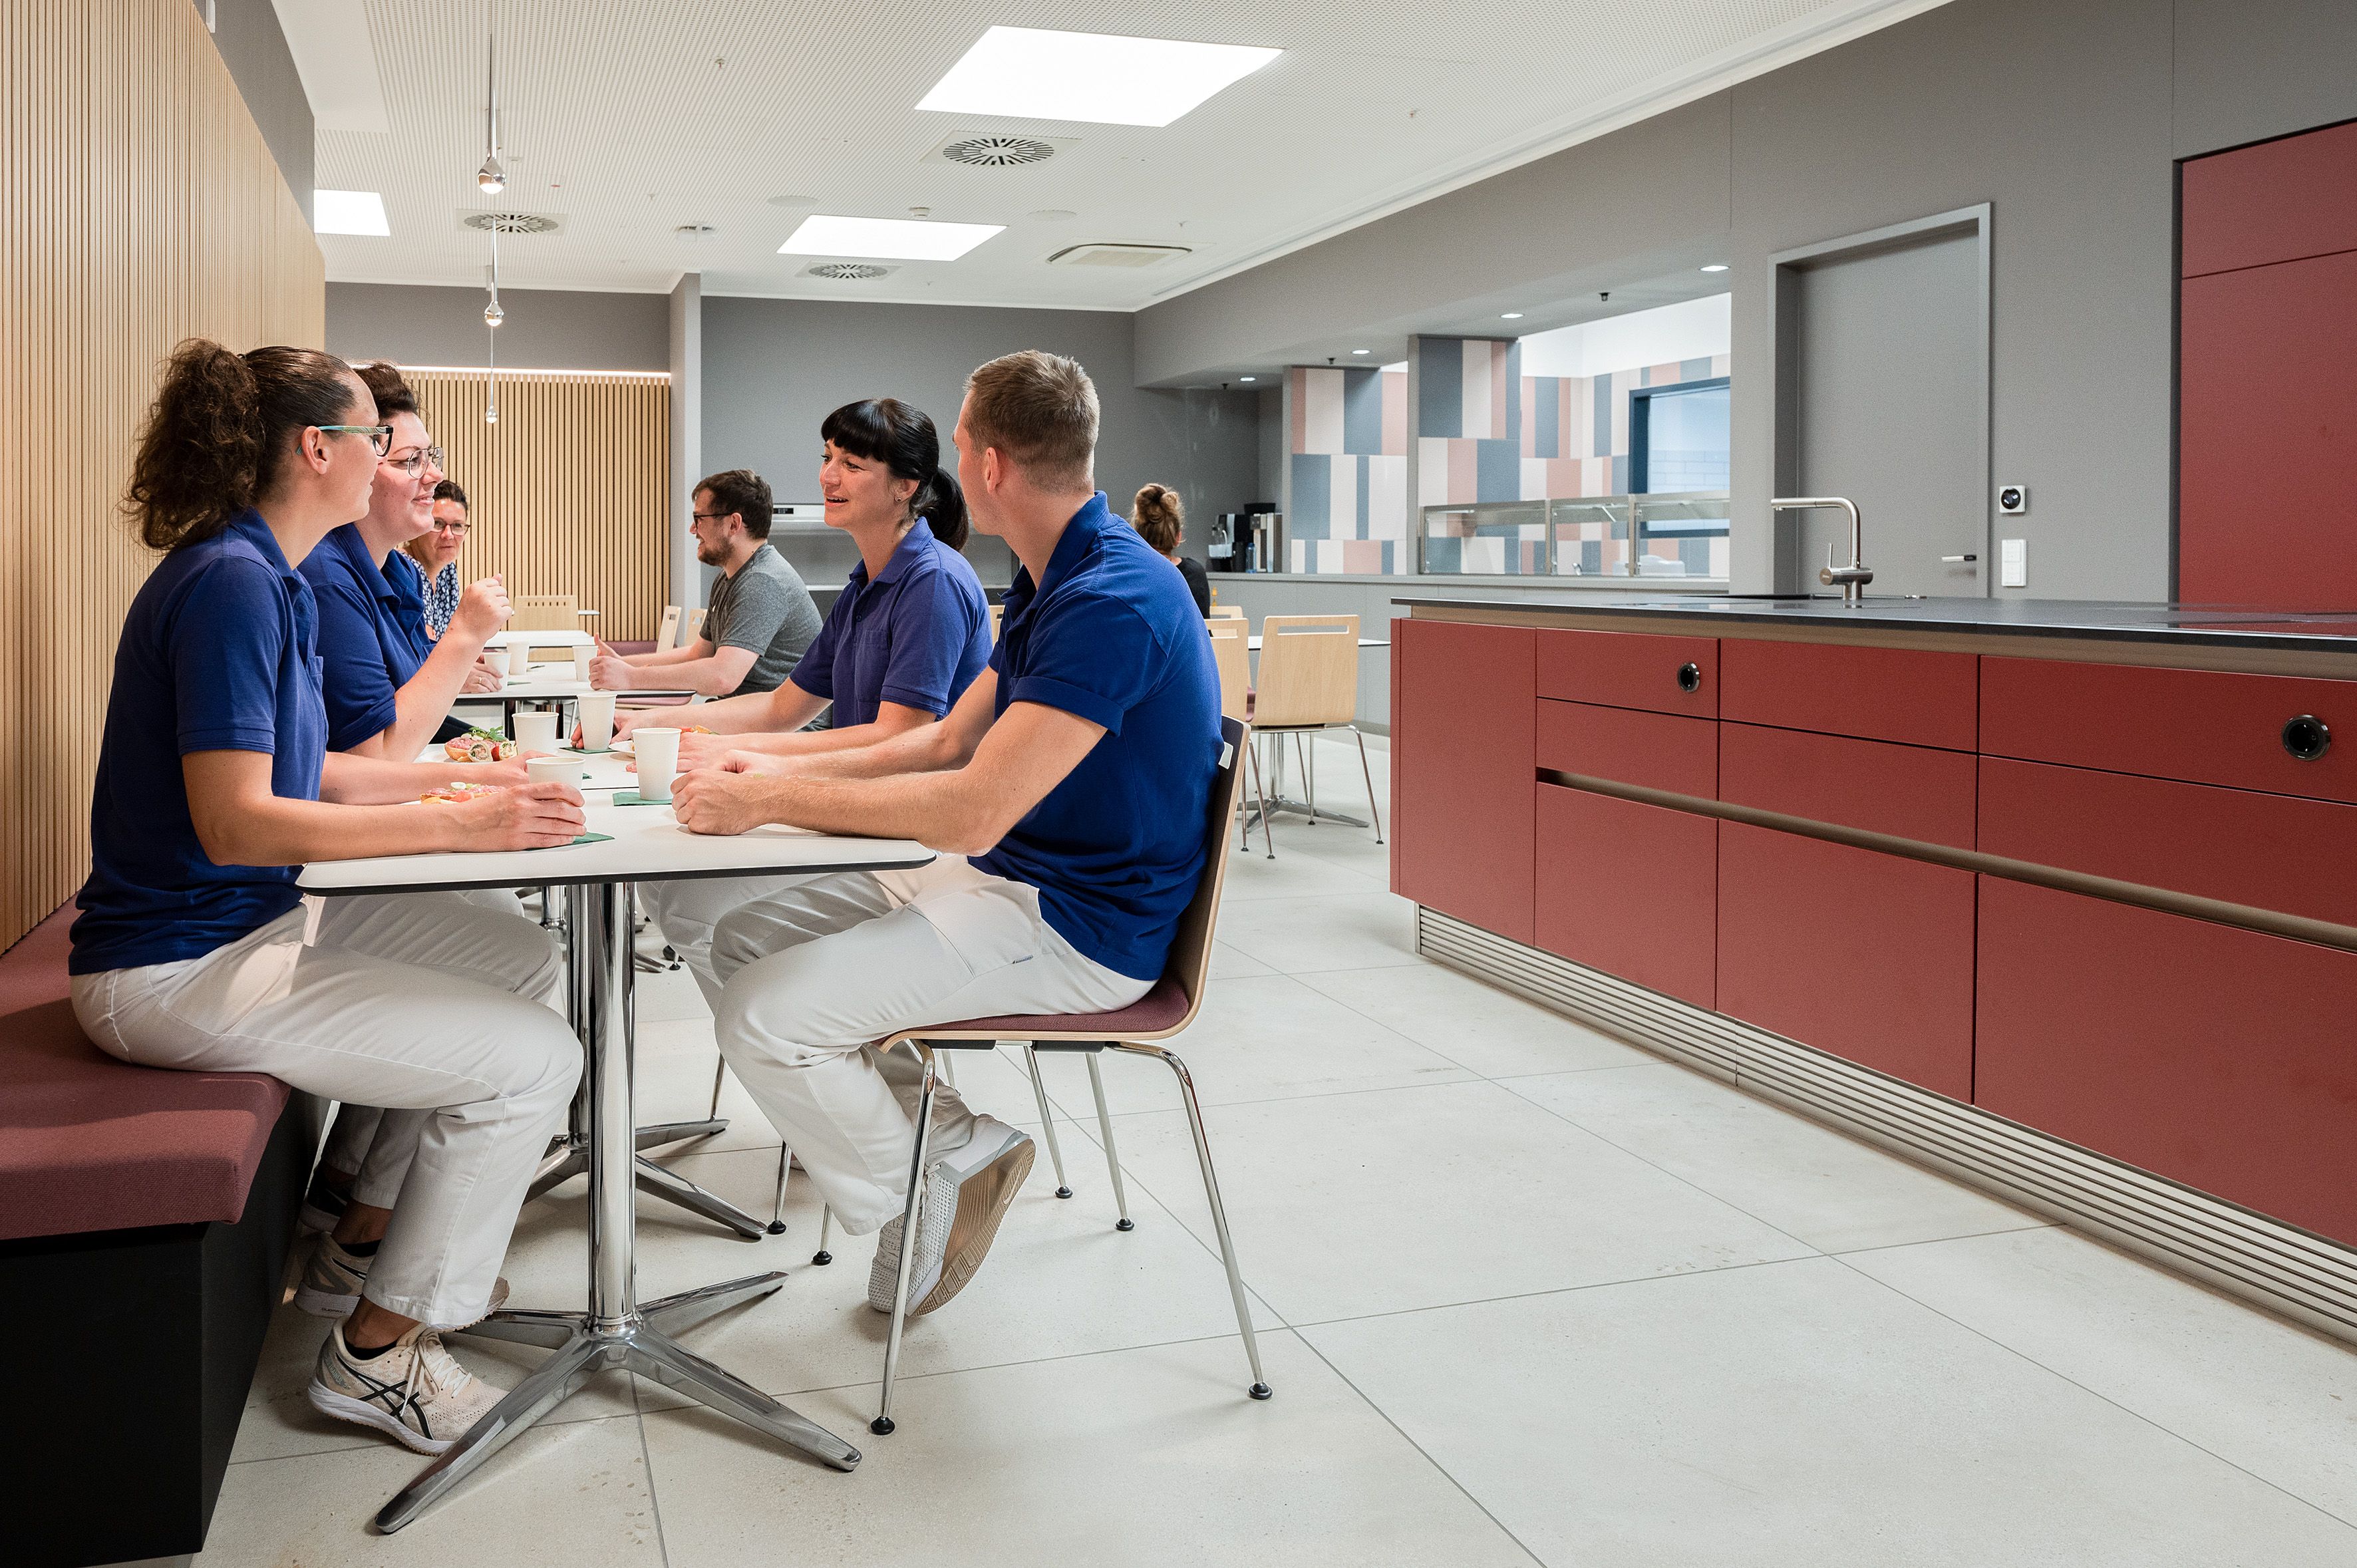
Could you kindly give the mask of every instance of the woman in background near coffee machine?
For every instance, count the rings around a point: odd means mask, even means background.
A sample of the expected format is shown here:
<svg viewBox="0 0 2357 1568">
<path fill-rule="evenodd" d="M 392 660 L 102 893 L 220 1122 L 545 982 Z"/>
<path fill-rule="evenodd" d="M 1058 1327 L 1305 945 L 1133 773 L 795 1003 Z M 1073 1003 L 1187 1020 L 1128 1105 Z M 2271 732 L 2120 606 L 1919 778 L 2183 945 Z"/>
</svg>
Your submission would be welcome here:
<svg viewBox="0 0 2357 1568">
<path fill-rule="evenodd" d="M 1183 505 L 1177 490 L 1158 483 L 1148 483 L 1135 494 L 1131 523 L 1150 545 L 1179 569 L 1200 613 L 1208 616 L 1211 605 L 1211 591 L 1204 564 L 1179 553 L 1184 537 Z"/>
</svg>

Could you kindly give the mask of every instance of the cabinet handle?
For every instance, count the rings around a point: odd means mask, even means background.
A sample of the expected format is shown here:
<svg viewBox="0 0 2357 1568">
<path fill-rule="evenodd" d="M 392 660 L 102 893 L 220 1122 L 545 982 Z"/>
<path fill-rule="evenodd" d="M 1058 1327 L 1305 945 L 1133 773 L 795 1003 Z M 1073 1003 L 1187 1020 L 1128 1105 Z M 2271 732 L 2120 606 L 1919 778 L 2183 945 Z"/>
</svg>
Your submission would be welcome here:
<svg viewBox="0 0 2357 1568">
<path fill-rule="evenodd" d="M 1681 691 L 1691 693 L 1698 690 L 1702 682 L 1702 673 L 1697 663 L 1689 661 L 1680 665 L 1676 672 L 1676 682 Z"/>
<path fill-rule="evenodd" d="M 2281 742 L 2287 752 L 2297 760 L 2311 761 L 2322 757 L 2330 748 L 2331 738 L 2329 727 L 2325 722 L 2312 715 L 2303 714 L 2287 721 L 2281 731 Z"/>
</svg>

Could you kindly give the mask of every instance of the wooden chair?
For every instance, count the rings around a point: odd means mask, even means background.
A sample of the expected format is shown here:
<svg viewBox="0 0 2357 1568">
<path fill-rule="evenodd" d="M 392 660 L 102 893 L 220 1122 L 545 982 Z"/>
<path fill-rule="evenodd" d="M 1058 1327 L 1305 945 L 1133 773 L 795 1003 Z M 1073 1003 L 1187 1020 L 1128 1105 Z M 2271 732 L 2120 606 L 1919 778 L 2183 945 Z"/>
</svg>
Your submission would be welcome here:
<svg viewBox="0 0 2357 1568">
<path fill-rule="evenodd" d="M 1003 603 L 991 603 L 989 608 L 992 641 L 996 644 L 1001 633 L 1004 609 Z"/>
<path fill-rule="evenodd" d="M 707 616 L 707 610 L 702 607 L 688 611 L 680 627 L 677 647 L 694 647 L 699 639 L 700 629 Z"/>
<path fill-rule="evenodd" d="M 512 614 L 508 629 L 519 632 L 547 631 L 574 632 L 579 630 L 576 595 L 567 594 L 521 594 L 511 596 Z M 526 663 L 551 659 L 570 660 L 571 644 L 528 648 L 525 652 Z"/>
<path fill-rule="evenodd" d="M 1222 1205 L 1192 1078 L 1179 1056 L 1158 1044 L 1184 1031 L 1196 1017 L 1204 995 L 1226 863 L 1222 849 L 1227 822 L 1235 811 L 1251 729 L 1234 717 L 1222 719 L 1222 752 L 1210 790 L 1204 868 L 1194 898 L 1180 920 L 1163 976 L 1139 1002 L 1110 1013 L 1064 1015 L 1012 1015 L 965 1020 L 902 1031 L 877 1043 L 879 1051 L 908 1046 L 924 1068 L 914 1120 L 917 1135 L 902 1224 L 899 1268 L 889 1323 L 878 1415 L 870 1423 L 879 1436 L 895 1430 L 890 1408 L 906 1317 L 908 1284 L 926 1178 L 931 1107 L 939 1069 L 937 1050 L 992 1049 L 1000 1040 L 1022 1041 L 1028 1051 L 1076 1051 L 1086 1056 L 1119 1218 L 1117 1230 L 1133 1230 L 1096 1057 L 1106 1048 L 1154 1058 L 1170 1069 L 1178 1081 L 1251 1372 L 1250 1397 L 1265 1401 L 1272 1393 L 1264 1378 L 1245 1292 Z"/>
<path fill-rule="evenodd" d="M 1304 779 L 1311 822 L 1317 822 L 1313 748 L 1303 737 L 1329 728 L 1349 729 L 1358 742 L 1376 842 L 1383 842 L 1362 735 L 1354 724 L 1358 680 L 1360 620 L 1355 614 L 1265 617 L 1253 717 L 1255 734 L 1278 737 L 1293 736 Z"/>
<path fill-rule="evenodd" d="M 676 646 L 678 630 L 683 619 L 681 607 L 674 605 L 665 607 L 654 645 L 656 650 L 669 650 Z"/>
<path fill-rule="evenodd" d="M 1241 620 L 1245 618 L 1245 611 L 1239 606 L 1213 604 L 1206 613 L 1206 619 L 1232 618 Z"/>
<path fill-rule="evenodd" d="M 1211 641 L 1220 682 L 1222 716 L 1250 725 L 1254 710 L 1246 627 L 1240 611 L 1233 616 L 1207 618 L 1207 629 Z M 1257 753 L 1247 757 L 1253 768 L 1254 793 L 1260 800 L 1263 820 L 1267 816 L 1265 793 L 1261 787 Z M 1238 815 L 1243 828 L 1240 849 L 1249 851 L 1249 823 L 1240 808 Z"/>
</svg>

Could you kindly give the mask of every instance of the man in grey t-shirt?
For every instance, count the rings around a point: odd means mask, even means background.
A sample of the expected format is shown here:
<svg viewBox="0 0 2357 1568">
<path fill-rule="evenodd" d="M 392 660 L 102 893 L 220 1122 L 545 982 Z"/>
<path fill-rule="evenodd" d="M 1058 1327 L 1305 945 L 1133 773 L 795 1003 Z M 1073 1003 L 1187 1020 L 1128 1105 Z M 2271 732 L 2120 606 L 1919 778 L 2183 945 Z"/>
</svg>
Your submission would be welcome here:
<svg viewBox="0 0 2357 1568">
<path fill-rule="evenodd" d="M 691 527 L 701 564 L 721 568 L 698 639 L 688 646 L 624 656 L 602 646 L 592 666 L 592 682 L 597 689 L 684 688 L 716 697 L 772 691 L 782 685 L 823 626 L 822 617 L 800 575 L 767 542 L 772 513 L 770 487 L 749 469 L 714 474 L 695 487 Z"/>
</svg>

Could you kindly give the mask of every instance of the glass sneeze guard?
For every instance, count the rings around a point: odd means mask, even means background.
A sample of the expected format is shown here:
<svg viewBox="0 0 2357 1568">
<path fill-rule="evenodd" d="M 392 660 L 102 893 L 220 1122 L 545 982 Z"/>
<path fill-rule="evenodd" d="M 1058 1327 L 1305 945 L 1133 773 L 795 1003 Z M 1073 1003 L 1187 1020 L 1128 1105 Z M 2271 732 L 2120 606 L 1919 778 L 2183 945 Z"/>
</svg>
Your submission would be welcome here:
<svg viewBox="0 0 2357 1568">
<path fill-rule="evenodd" d="M 1422 509 L 1415 566 L 1420 574 L 1601 579 L 1609 582 L 1678 580 L 1720 585 L 1729 577 L 1729 492 L 1716 490 L 1441 505 Z"/>
</svg>

